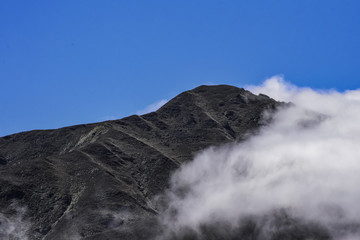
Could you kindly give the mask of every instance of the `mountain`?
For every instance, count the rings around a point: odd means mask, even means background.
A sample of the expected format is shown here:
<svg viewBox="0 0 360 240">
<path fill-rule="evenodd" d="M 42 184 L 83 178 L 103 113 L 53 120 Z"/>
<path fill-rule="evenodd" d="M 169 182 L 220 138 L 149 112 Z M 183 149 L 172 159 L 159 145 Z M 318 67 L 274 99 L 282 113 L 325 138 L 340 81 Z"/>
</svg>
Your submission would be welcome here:
<svg viewBox="0 0 360 240">
<path fill-rule="evenodd" d="M 278 102 L 265 95 L 255 95 L 241 88 L 225 85 L 201 86 L 189 91 L 184 92 L 174 98 L 157 111 L 140 116 L 134 115 L 118 120 L 72 126 L 54 130 L 38 130 L 20 133 L 0 138 L 0 238 L 39 239 L 149 239 L 149 231 L 143 229 L 152 227 L 150 219 L 159 213 L 152 199 L 167 188 L 170 175 L 184 163 L 190 161 L 196 153 L 207 147 L 239 141 L 254 133 L 262 124 L 261 117 L 264 110 L 274 110 L 283 103 Z"/>
</svg>

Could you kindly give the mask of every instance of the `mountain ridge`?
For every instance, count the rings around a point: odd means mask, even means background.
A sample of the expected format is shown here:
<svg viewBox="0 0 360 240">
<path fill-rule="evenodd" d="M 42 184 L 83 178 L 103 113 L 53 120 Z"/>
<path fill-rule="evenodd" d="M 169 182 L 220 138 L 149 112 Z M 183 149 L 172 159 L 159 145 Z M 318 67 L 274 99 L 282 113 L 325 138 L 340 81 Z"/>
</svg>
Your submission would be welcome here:
<svg viewBox="0 0 360 240">
<path fill-rule="evenodd" d="M 157 211 L 152 202 L 152 198 L 166 189 L 170 175 L 183 164 L 191 160 L 196 153 L 208 147 L 239 141 L 257 130 L 263 124 L 260 120 L 265 109 L 273 111 L 283 104 L 265 95 L 255 95 L 244 89 L 227 85 L 203 86 L 181 93 L 167 103 L 157 111 L 139 116 L 133 115 L 121 119 L 88 124 L 82 124 L 50 130 L 36 130 L 9 135 L 0 138 L 0 208 L 3 215 L 2 221 L 11 223 L 11 217 L 23 207 L 27 209 L 20 217 L 25 222 L 30 222 L 26 231 L 30 239 L 65 239 L 72 235 L 82 239 L 105 239 L 124 236 L 128 239 L 140 239 L 133 230 L 143 218 L 156 215 Z"/>
</svg>

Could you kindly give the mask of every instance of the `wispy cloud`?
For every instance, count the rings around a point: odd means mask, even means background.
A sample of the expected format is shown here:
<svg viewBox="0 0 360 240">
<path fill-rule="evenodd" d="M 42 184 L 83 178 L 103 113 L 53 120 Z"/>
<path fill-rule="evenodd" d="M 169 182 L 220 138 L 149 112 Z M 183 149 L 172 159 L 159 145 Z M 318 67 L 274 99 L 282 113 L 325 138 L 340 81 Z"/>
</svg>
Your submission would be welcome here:
<svg viewBox="0 0 360 240">
<path fill-rule="evenodd" d="M 109 116 L 105 116 L 99 119 L 99 121 L 103 121 L 114 120 L 121 118 L 120 116 L 117 117 L 113 115 L 107 115 Z"/>
<path fill-rule="evenodd" d="M 27 240 L 28 238 L 27 234 L 31 226 L 30 222 L 29 221 L 25 219 L 26 208 L 18 206 L 15 202 L 8 207 L 7 211 L 12 210 L 12 214 L 5 214 L 0 212 L 0 239 L 18 239 Z"/>
<path fill-rule="evenodd" d="M 136 112 L 137 115 L 141 115 L 152 112 L 157 110 L 168 102 L 168 100 L 164 99 L 163 99 L 159 101 L 151 104 L 144 108 L 144 109 L 137 111 Z M 123 116 L 117 115 L 119 116 L 113 115 L 108 115 L 99 119 L 99 121 L 103 121 L 114 120 L 122 118 Z"/>
<path fill-rule="evenodd" d="M 168 101 L 167 99 L 163 99 L 159 101 L 149 105 L 145 108 L 142 110 L 137 111 L 136 114 L 140 115 L 156 111 L 157 110 L 167 103 Z"/>
</svg>

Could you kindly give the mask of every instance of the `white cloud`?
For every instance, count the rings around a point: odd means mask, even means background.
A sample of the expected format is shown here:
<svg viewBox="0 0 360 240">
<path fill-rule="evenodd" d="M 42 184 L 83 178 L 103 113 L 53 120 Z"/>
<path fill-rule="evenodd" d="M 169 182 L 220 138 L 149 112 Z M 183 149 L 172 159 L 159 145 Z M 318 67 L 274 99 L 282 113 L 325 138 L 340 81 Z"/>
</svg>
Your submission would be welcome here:
<svg viewBox="0 0 360 240">
<path fill-rule="evenodd" d="M 328 228 L 335 239 L 352 239 L 354 233 L 345 230 L 338 232 L 333 229 L 342 224 L 355 223 L 360 225 L 360 187 L 360 90 L 341 93 L 334 91 L 315 91 L 309 88 L 299 88 L 284 81 L 282 77 L 269 78 L 263 85 L 250 87 L 253 92 L 266 94 L 275 99 L 294 102 L 294 106 L 283 109 L 277 112 L 271 125 L 264 127 L 259 134 L 244 142 L 224 147 L 206 149 L 191 162 L 185 165 L 172 176 L 170 189 L 165 196 L 169 201 L 169 206 L 163 213 L 161 218 L 168 231 L 177 234 L 182 229 L 192 229 L 199 232 L 200 226 L 217 222 L 236 224 L 244 217 L 258 215 L 263 216 L 276 209 L 287 209 L 295 216 L 308 221 L 314 221 Z"/>
<path fill-rule="evenodd" d="M 10 208 L 13 212 L 12 215 L 7 215 L 0 212 L 0 239 L 18 239 L 27 240 L 28 238 L 27 234 L 31 226 L 30 222 L 24 218 L 26 210 L 26 208 L 25 207 L 21 207 L 14 203 L 13 203 L 8 207 L 8 211 Z"/>
<path fill-rule="evenodd" d="M 112 115 L 109 115 L 105 116 L 99 119 L 99 121 L 104 121 L 115 120 L 121 118 L 120 116 L 117 117 Z"/>
<path fill-rule="evenodd" d="M 136 112 L 137 115 L 142 115 L 148 113 L 153 112 L 157 110 L 168 102 L 168 100 L 164 99 L 163 99 L 159 101 L 149 105 L 143 109 Z M 100 119 L 99 120 L 99 121 L 103 121 L 114 120 L 122 118 L 122 116 L 108 115 L 109 116 L 105 116 Z"/>
<path fill-rule="evenodd" d="M 157 110 L 167 103 L 168 101 L 169 100 L 163 99 L 159 101 L 149 105 L 145 108 L 142 110 L 137 111 L 136 114 L 140 115 L 156 111 Z"/>
</svg>

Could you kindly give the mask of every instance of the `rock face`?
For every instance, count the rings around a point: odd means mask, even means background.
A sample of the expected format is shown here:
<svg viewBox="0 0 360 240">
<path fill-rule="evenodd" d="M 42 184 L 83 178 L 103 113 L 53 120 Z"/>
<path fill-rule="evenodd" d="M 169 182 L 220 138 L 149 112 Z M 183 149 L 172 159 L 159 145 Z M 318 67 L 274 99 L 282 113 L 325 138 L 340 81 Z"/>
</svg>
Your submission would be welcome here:
<svg viewBox="0 0 360 240">
<path fill-rule="evenodd" d="M 26 235 L 30 239 L 145 239 L 151 236 L 141 230 L 142 226 L 151 227 L 151 222 L 146 223 L 141 220 L 156 215 L 157 211 L 151 201 L 153 197 L 166 189 L 169 177 L 181 164 L 192 159 L 195 153 L 207 147 L 240 140 L 259 128 L 262 112 L 267 109 L 273 109 L 282 104 L 264 95 L 255 95 L 243 89 L 225 85 L 218 86 L 202 86 L 180 94 L 157 111 L 140 116 L 134 115 L 118 120 L 68 127 L 59 129 L 24 132 L 0 138 L 0 238 L 7 236 L 24 239 Z"/>
</svg>

